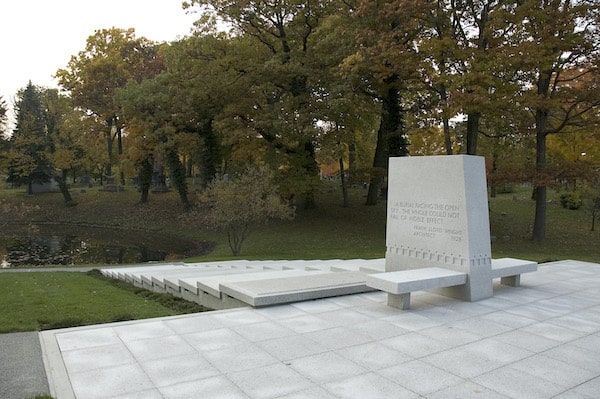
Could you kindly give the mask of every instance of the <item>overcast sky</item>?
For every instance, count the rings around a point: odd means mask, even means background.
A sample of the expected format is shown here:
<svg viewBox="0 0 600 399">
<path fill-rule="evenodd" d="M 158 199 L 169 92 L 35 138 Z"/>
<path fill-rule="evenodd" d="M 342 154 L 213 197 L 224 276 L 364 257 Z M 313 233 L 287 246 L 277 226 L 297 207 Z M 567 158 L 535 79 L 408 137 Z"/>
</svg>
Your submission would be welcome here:
<svg viewBox="0 0 600 399">
<path fill-rule="evenodd" d="M 199 16 L 187 14 L 181 7 L 182 0 L 2 0 L 0 8 L 0 94 L 11 108 L 15 93 L 31 80 L 33 84 L 50 87 L 58 87 L 52 76 L 60 68 L 65 68 L 71 56 L 84 49 L 86 40 L 95 30 L 114 27 L 127 29 L 134 28 L 138 37 L 142 36 L 155 41 L 172 41 L 189 34 L 193 23 Z"/>
</svg>

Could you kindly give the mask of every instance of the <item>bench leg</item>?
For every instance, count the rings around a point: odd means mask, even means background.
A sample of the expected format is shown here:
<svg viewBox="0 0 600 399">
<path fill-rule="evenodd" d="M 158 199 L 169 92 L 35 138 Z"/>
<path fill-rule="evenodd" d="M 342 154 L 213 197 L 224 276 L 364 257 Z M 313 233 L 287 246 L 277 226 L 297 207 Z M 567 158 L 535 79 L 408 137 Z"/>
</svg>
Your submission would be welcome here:
<svg viewBox="0 0 600 399">
<path fill-rule="evenodd" d="M 408 310 L 410 307 L 410 293 L 407 293 L 403 294 L 388 294 L 388 306 L 399 308 L 404 310 Z"/>
<path fill-rule="evenodd" d="M 520 274 L 516 274 L 518 275 L 503 277 L 501 279 L 501 284 L 516 287 L 520 286 Z"/>
</svg>

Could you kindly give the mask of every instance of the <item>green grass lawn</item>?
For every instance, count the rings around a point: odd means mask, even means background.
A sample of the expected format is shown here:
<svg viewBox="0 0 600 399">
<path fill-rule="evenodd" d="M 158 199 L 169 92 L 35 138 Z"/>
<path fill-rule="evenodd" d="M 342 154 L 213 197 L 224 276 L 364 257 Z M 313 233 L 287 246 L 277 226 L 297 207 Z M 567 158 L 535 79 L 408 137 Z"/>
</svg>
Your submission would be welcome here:
<svg viewBox="0 0 600 399">
<path fill-rule="evenodd" d="M 0 333 L 49 329 L 127 320 L 166 316 L 204 310 L 198 305 L 175 299 L 169 296 L 152 293 L 142 290 L 125 288 L 122 283 L 109 281 L 90 274 L 75 272 L 32 272 L 30 273 L 0 273 Z"/>
<path fill-rule="evenodd" d="M 534 217 L 534 203 L 531 199 L 531 191 L 526 189 L 520 189 L 512 193 L 499 195 L 495 198 L 490 199 L 490 219 L 491 233 L 495 238 L 492 245 L 492 253 L 495 258 L 507 256 L 528 259 L 540 262 L 569 259 L 600 263 L 600 229 L 591 232 L 591 215 L 583 209 L 573 210 L 565 209 L 560 205 L 557 192 L 549 191 L 549 200 L 547 213 L 546 239 L 542 244 L 530 240 Z"/>
</svg>

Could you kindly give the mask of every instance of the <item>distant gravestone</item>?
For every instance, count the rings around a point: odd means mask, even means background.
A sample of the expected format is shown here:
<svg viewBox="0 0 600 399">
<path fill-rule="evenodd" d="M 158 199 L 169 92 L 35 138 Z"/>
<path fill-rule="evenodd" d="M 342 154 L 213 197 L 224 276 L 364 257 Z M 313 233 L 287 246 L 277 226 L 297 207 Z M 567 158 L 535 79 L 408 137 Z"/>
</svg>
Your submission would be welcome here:
<svg viewBox="0 0 600 399">
<path fill-rule="evenodd" d="M 153 168 L 153 175 L 151 183 L 152 189 L 152 193 L 163 193 L 170 192 L 166 182 L 166 177 L 164 173 L 164 169 L 160 163 L 155 162 Z"/>
<path fill-rule="evenodd" d="M 92 186 L 92 180 L 90 176 L 85 175 L 80 178 L 80 183 L 82 187 L 86 187 L 91 188 Z"/>
<path fill-rule="evenodd" d="M 54 192 L 58 190 L 58 183 L 53 179 L 49 180 L 51 181 L 45 182 L 35 182 L 31 184 L 31 193 L 35 194 L 42 193 L 47 193 Z"/>
<path fill-rule="evenodd" d="M 104 186 L 99 189 L 101 191 L 111 192 L 115 192 L 124 191 L 124 187 L 118 185 L 116 181 L 116 177 L 114 176 L 106 176 L 106 182 Z"/>
<path fill-rule="evenodd" d="M 406 157 L 390 158 L 388 184 L 388 207 L 386 241 L 386 272 L 429 267 L 439 267 L 469 274 L 467 284 L 456 287 L 440 289 L 443 294 L 470 301 L 474 301 L 492 296 L 490 231 L 484 158 L 475 156 L 458 155 L 450 156 Z"/>
</svg>

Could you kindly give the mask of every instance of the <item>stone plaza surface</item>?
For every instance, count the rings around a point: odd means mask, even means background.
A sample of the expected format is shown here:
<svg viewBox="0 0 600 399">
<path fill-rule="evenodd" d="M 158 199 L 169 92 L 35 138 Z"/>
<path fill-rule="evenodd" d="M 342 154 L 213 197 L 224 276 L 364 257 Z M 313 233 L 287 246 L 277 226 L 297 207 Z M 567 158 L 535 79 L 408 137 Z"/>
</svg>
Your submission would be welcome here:
<svg viewBox="0 0 600 399">
<path fill-rule="evenodd" d="M 413 293 L 410 311 L 386 306 L 387 295 L 382 292 L 363 293 L 261 308 L 250 307 L 188 315 L 40 332 L 40 339 L 51 392 L 57 398 L 376 398 L 594 398 L 600 397 L 600 264 L 572 261 L 539 264 L 538 272 L 523 274 L 520 288 L 495 284 L 493 297 L 474 302 L 465 302 L 424 291 Z"/>
</svg>

